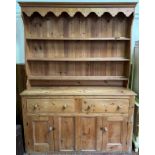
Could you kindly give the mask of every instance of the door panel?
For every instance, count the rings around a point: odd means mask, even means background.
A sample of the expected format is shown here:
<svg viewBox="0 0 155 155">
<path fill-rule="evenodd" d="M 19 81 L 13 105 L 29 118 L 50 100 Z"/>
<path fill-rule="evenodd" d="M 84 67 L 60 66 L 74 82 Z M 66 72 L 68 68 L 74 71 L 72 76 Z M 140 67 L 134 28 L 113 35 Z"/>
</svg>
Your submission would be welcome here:
<svg viewBox="0 0 155 155">
<path fill-rule="evenodd" d="M 108 142 L 111 143 L 121 143 L 121 122 L 109 122 L 108 125 L 109 132 L 108 133 Z"/>
<path fill-rule="evenodd" d="M 125 151 L 126 147 L 126 143 L 127 139 L 126 140 L 127 126 L 127 119 L 124 117 L 108 117 L 105 119 L 103 119 L 103 138 L 104 136 L 103 140 L 103 142 L 105 138 L 106 144 L 106 148 L 104 148 L 108 151 Z"/>
<path fill-rule="evenodd" d="M 33 140 L 34 152 L 46 152 L 52 150 L 54 150 L 53 132 L 53 121 L 52 117 L 45 117 L 33 116 L 31 117 L 32 133 L 33 137 L 32 138 Z"/>
<path fill-rule="evenodd" d="M 97 150 L 101 150 L 102 136 L 102 130 L 101 132 L 100 128 L 102 125 L 102 117 L 87 117 L 81 116 L 76 118 L 76 135 L 77 133 L 76 140 L 76 149 L 79 150 L 93 150 L 93 151 Z"/>
<path fill-rule="evenodd" d="M 26 131 L 32 136 L 26 137 L 27 147 L 31 147 L 34 152 L 38 152 L 59 151 L 75 151 L 73 150 L 80 151 L 80 150 L 87 151 L 126 151 L 127 133 L 127 117 L 117 117 L 119 116 L 113 117 L 91 116 L 54 116 L 50 117 L 42 116 L 32 116 L 27 118 Z"/>
<path fill-rule="evenodd" d="M 56 150 L 59 151 L 71 151 L 75 150 L 75 117 L 71 116 L 65 116 L 61 117 L 61 116 L 59 117 L 54 117 L 55 131 L 54 139 L 56 143 Z"/>
<path fill-rule="evenodd" d="M 82 150 L 95 150 L 96 138 L 96 119 L 94 118 L 83 117 L 85 118 L 81 118 L 81 142 Z"/>
<path fill-rule="evenodd" d="M 34 123 L 33 121 L 33 125 L 34 137 L 34 142 L 37 143 L 48 143 L 48 121 L 35 121 Z"/>
</svg>

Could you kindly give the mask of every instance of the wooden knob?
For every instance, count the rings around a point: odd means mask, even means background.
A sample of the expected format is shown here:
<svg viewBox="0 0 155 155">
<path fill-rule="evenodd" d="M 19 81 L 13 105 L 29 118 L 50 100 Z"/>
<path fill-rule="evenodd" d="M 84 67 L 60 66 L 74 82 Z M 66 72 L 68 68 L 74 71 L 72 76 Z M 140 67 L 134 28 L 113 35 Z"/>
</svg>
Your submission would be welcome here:
<svg viewBox="0 0 155 155">
<path fill-rule="evenodd" d="M 86 110 L 88 111 L 92 108 L 90 107 L 92 106 L 88 105 Z"/>
<path fill-rule="evenodd" d="M 51 126 L 50 126 L 48 131 L 50 132 L 55 129 Z"/>
<path fill-rule="evenodd" d="M 34 108 L 34 110 L 38 108 L 38 104 L 35 104 L 33 108 Z"/>
<path fill-rule="evenodd" d="M 108 128 L 106 127 L 104 127 L 104 132 L 107 132 L 108 130 Z"/>
<path fill-rule="evenodd" d="M 67 104 L 64 104 L 62 108 L 64 111 L 67 107 Z"/>
<path fill-rule="evenodd" d="M 108 128 L 106 127 L 101 127 L 100 130 L 104 131 L 102 132 L 107 132 L 108 130 Z"/>
<path fill-rule="evenodd" d="M 119 106 L 117 106 L 117 110 L 120 110 L 122 108 Z"/>
</svg>

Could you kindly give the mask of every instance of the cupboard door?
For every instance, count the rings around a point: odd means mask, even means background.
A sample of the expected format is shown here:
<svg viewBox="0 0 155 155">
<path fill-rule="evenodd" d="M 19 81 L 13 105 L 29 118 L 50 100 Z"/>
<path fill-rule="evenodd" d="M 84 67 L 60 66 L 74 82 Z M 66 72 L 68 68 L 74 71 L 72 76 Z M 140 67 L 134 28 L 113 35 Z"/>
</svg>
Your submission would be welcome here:
<svg viewBox="0 0 155 155">
<path fill-rule="evenodd" d="M 87 150 L 92 151 L 101 150 L 102 144 L 102 132 L 100 128 L 102 125 L 102 117 L 95 117 L 79 116 L 81 117 L 76 117 L 76 150 L 82 150 L 86 151 Z"/>
<path fill-rule="evenodd" d="M 74 151 L 75 149 L 75 117 L 71 116 L 54 116 L 54 123 L 55 129 L 54 133 L 55 149 L 57 151 Z"/>
<path fill-rule="evenodd" d="M 53 125 L 53 121 L 52 117 L 40 116 L 31 116 L 30 119 L 30 123 L 29 128 L 31 128 L 32 136 L 33 148 L 34 152 L 47 152 L 54 149 L 53 146 L 54 148 L 53 133 L 54 128 Z"/>
<path fill-rule="evenodd" d="M 126 150 L 126 146 L 127 138 L 126 140 L 127 134 L 127 118 L 123 117 L 119 117 L 115 116 L 117 117 L 111 117 L 103 118 L 103 129 L 102 127 L 103 133 L 103 149 L 105 149 L 107 151 L 124 151 Z"/>
</svg>

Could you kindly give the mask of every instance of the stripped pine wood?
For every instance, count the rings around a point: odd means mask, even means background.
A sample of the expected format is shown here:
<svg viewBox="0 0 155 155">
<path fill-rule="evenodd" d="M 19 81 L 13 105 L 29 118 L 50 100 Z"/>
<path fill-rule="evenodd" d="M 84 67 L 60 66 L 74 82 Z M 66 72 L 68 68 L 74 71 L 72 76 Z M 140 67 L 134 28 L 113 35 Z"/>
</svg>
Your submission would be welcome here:
<svg viewBox="0 0 155 155">
<path fill-rule="evenodd" d="M 54 76 L 52 77 L 59 75 L 58 79 L 65 75 L 66 76 L 78 76 L 82 78 L 83 76 L 107 76 L 107 78 L 106 77 L 104 78 L 108 80 L 108 77 L 110 80 L 110 76 L 114 76 L 114 80 L 115 78 L 115 76 L 122 76 L 124 75 L 123 72 L 125 69 L 123 66 L 124 62 L 102 62 L 81 62 L 79 65 L 79 62 L 65 62 L 65 65 L 64 62 L 48 62 L 44 63 L 43 61 L 39 62 L 36 61 L 35 63 L 31 62 L 29 64 L 30 71 L 30 75 L 27 77 L 35 75 L 42 77 L 41 76 L 46 78 L 46 76 Z M 101 70 L 102 66 L 106 66 L 106 71 L 105 73 Z M 67 73 L 66 71 L 67 69 Z M 46 70 L 47 69 L 49 70 Z M 76 80 L 76 77 L 75 78 Z M 91 80 L 91 77 L 90 78 Z M 116 78 L 117 80 L 117 77 Z"/>
<path fill-rule="evenodd" d="M 107 151 L 111 150 L 124 151 L 126 148 L 126 144 L 123 143 L 127 140 L 126 139 L 127 119 L 124 117 L 107 117 L 107 122 L 106 127 L 107 125 L 107 131 L 105 131 L 107 135 L 107 143 L 106 145 Z"/>
<path fill-rule="evenodd" d="M 46 96 L 44 95 L 51 96 L 60 96 L 58 97 L 65 96 L 74 96 L 78 95 L 85 96 L 93 96 L 93 99 L 96 96 L 107 96 L 108 99 L 108 96 L 115 96 L 117 98 L 118 95 L 121 99 L 122 96 L 135 96 L 136 94 L 129 89 L 128 88 L 116 87 L 111 87 L 89 86 L 85 86 L 79 87 L 73 86 L 71 87 L 55 87 L 45 88 L 47 87 L 41 88 L 32 88 L 28 90 L 24 90 L 21 94 L 23 96 L 30 96 L 28 95 L 35 96 Z M 134 102 L 131 103 L 134 104 Z M 134 107 L 132 106 L 131 106 L 132 108 Z"/>
<path fill-rule="evenodd" d="M 92 37 L 96 37 L 100 36 L 105 37 L 111 37 L 113 36 L 117 38 L 118 37 L 124 37 L 127 35 L 126 30 L 127 25 L 131 21 L 126 20 L 127 18 L 122 13 L 118 13 L 116 17 L 111 17 L 110 14 L 106 13 L 102 16 L 100 18 L 98 17 L 93 13 L 89 14 L 84 20 L 84 18 L 80 13 L 76 13 L 74 17 L 74 18 L 67 17 L 66 13 L 62 13 L 59 17 L 59 18 L 55 16 L 51 13 L 48 13 L 45 17 L 43 21 L 42 18 L 38 13 L 34 13 L 30 18 L 26 17 L 29 21 L 27 27 L 29 27 L 28 36 L 31 40 L 31 35 L 35 36 L 39 35 L 44 38 L 48 36 L 53 37 L 53 36 L 59 39 L 66 37 L 72 38 L 73 37 L 77 37 L 81 38 L 82 35 L 84 37 L 82 38 Z M 65 21 L 66 17 L 69 18 L 67 26 L 64 21 Z M 48 27 L 52 25 L 52 29 L 50 29 L 50 34 L 48 31 L 47 27 Z M 68 33 L 64 31 L 64 29 L 69 31 Z M 42 28 L 44 28 L 44 32 L 43 34 Z M 116 25 L 113 28 L 112 25 Z M 47 22 L 50 20 L 52 22 Z M 105 25 L 104 29 L 103 25 Z"/>
<path fill-rule="evenodd" d="M 39 41 L 33 40 L 32 41 L 28 41 L 27 44 L 29 50 L 28 53 L 32 58 L 38 57 L 42 58 L 46 57 L 47 58 L 66 58 L 64 57 L 71 58 L 81 58 L 82 55 L 85 58 L 93 58 L 95 57 L 100 58 L 104 58 L 111 57 L 109 58 L 117 57 L 121 57 L 128 58 L 126 53 L 128 52 L 126 45 L 127 47 L 128 43 L 123 41 L 109 41 L 107 40 L 103 41 L 99 40 L 91 41 L 87 40 L 81 41 L 74 40 L 76 41 L 54 41 L 56 40 L 51 41 L 47 40 L 48 41 L 42 40 L 37 40 Z M 79 47 L 80 45 L 80 49 Z M 58 50 L 58 54 L 57 52 Z M 75 55 L 76 53 L 76 57 Z"/>
<path fill-rule="evenodd" d="M 57 38 L 43 37 L 41 38 L 28 36 L 27 35 L 26 40 L 31 40 L 29 41 L 33 40 L 37 40 L 38 42 L 38 40 L 43 41 L 41 40 L 45 41 L 44 40 L 50 41 L 49 40 L 53 41 L 51 40 L 56 41 L 54 40 L 59 41 L 59 40 L 62 41 L 77 41 L 78 39 L 78 41 L 82 40 L 86 40 L 87 41 L 88 40 L 89 41 L 93 40 L 92 41 L 98 40 L 96 41 L 100 40 L 98 41 L 129 41 L 130 39 L 131 38 L 121 37 L 104 37 L 106 38 L 101 37 L 97 37 L 83 38 L 74 37 L 73 39 L 73 37 L 71 38 L 67 37 L 69 38 Z"/>
<path fill-rule="evenodd" d="M 93 80 L 88 80 L 90 81 L 82 80 L 74 80 L 76 79 L 72 80 L 64 80 L 66 81 L 60 80 L 51 80 L 53 81 L 47 80 L 41 80 L 37 79 L 35 80 L 31 80 L 31 87 L 37 88 L 38 87 L 43 87 L 47 86 L 45 87 L 58 86 L 74 86 L 72 85 L 77 86 L 103 86 L 107 87 L 105 86 L 117 87 L 115 86 L 120 87 L 125 87 L 128 82 L 128 80 L 114 80 L 116 79 L 110 80 L 97 80 L 99 81 Z"/>
<path fill-rule="evenodd" d="M 40 91 L 36 92 L 38 89 L 33 88 L 22 93 L 23 97 L 26 97 L 25 110 L 24 116 L 31 119 L 29 121 L 30 125 L 25 129 L 25 133 L 32 143 L 32 152 L 57 151 L 85 151 L 109 151 L 107 152 L 116 151 L 128 151 L 130 148 L 131 128 L 132 126 L 130 122 L 127 122 L 131 114 L 128 110 L 127 106 L 131 106 L 133 104 L 132 100 L 133 92 L 125 89 L 126 88 L 121 88 L 119 92 L 117 88 L 114 89 L 110 88 L 105 89 L 102 87 L 98 87 L 98 92 L 100 89 L 100 93 L 95 91 L 93 87 L 83 89 L 80 87 L 76 91 L 71 94 L 71 89 L 67 87 L 67 88 L 63 90 L 61 86 L 57 92 L 58 87 L 53 89 L 54 94 L 46 89 L 40 89 Z M 95 96 L 95 93 L 99 95 L 101 92 L 102 96 Z M 75 108 L 77 112 L 72 111 L 73 107 Z M 58 108 L 52 107 L 54 103 Z M 51 98 L 50 93 L 52 93 L 53 98 Z M 28 145 L 28 151 L 30 151 L 30 147 Z M 65 91 L 67 96 L 62 96 L 62 94 L 65 95 Z M 110 93 L 114 96 L 109 97 Z M 28 121 L 25 117 L 24 121 Z M 103 107 L 105 104 L 108 106 Z M 66 93 L 68 88 L 68 94 Z M 94 108 L 94 112 L 91 108 Z M 88 94 L 91 96 L 86 96 Z M 102 110 L 102 106 L 103 108 L 103 113 Z M 64 111 L 67 110 L 67 113 Z M 70 107 L 69 102 L 71 105 Z"/>
<path fill-rule="evenodd" d="M 59 117 L 58 119 L 58 123 L 57 123 L 58 125 L 59 135 L 56 135 L 56 138 L 58 138 L 58 143 L 59 147 L 58 145 L 60 151 L 74 151 L 75 149 L 75 117 L 69 116 L 63 117 L 57 116 Z"/>
<path fill-rule="evenodd" d="M 131 48 L 131 28 L 133 20 L 134 11 L 136 3 L 56 3 L 20 2 L 25 30 L 25 59 L 27 79 L 27 89 L 21 93 L 22 99 L 23 119 L 26 150 L 30 155 L 37 154 L 91 154 L 108 152 L 108 154 L 113 152 L 122 153 L 126 152 L 131 153 L 132 132 L 133 124 L 134 100 L 136 94 L 127 88 L 130 75 L 130 64 L 131 58 L 130 54 Z"/>
<path fill-rule="evenodd" d="M 129 100 L 121 99 L 123 100 L 119 99 L 113 99 L 115 100 L 109 99 L 84 99 L 82 105 L 82 110 L 83 112 L 98 113 L 104 113 L 102 112 L 109 113 L 114 113 L 112 112 L 118 113 L 116 112 L 121 113 L 128 113 L 129 104 Z"/>
<path fill-rule="evenodd" d="M 62 77 L 58 76 L 29 76 L 28 79 L 33 80 L 37 79 L 40 80 L 129 80 L 125 77 L 121 76 L 60 76 Z"/>
<path fill-rule="evenodd" d="M 44 112 L 42 113 L 55 112 L 76 112 L 76 106 L 77 108 L 76 104 L 73 99 L 51 99 L 53 100 L 49 99 L 28 99 L 27 102 L 27 111 L 31 113 L 37 113 Z"/>
<path fill-rule="evenodd" d="M 94 58 L 32 58 L 34 57 L 30 58 L 30 57 L 26 60 L 31 61 L 128 61 L 130 60 L 122 57 L 114 57 L 110 58 L 112 57 L 102 58 L 98 57 Z"/>
<path fill-rule="evenodd" d="M 27 75 L 46 75 L 50 74 L 53 76 L 57 75 L 60 76 L 66 76 L 70 75 L 81 76 L 87 75 L 88 76 L 100 75 L 113 76 L 111 75 L 117 76 L 120 74 L 125 76 L 129 79 L 129 73 L 125 70 L 129 70 L 130 66 L 130 59 L 129 55 L 130 51 L 128 51 L 128 42 L 130 42 L 130 33 L 128 33 L 129 26 L 131 22 L 128 18 L 132 19 L 132 15 L 126 17 L 123 13 L 119 13 L 113 18 L 108 12 L 99 17 L 94 13 L 90 13 L 86 18 L 78 11 L 72 19 L 65 11 L 58 18 L 51 12 L 47 13 L 47 14 L 44 18 L 39 15 L 36 11 L 32 16 L 28 17 L 29 16 L 24 15 L 25 27 L 26 50 L 28 54 L 26 56 Z M 28 87 L 36 85 L 40 79 L 28 79 Z M 50 81 L 46 82 L 47 78 L 44 78 L 44 84 L 47 83 L 52 86 L 53 85 L 52 81 L 52 77 Z M 123 86 L 127 85 L 129 81 L 123 82 L 122 80 L 121 85 Z M 120 86 L 120 84 L 114 81 L 113 85 Z M 90 85 L 97 85 L 95 84 L 93 80 Z M 68 85 L 67 84 L 64 80 L 64 85 Z M 79 82 L 83 82 L 81 78 Z M 76 85 L 74 82 L 72 85 Z M 86 82 L 85 85 L 89 85 Z"/>
<path fill-rule="evenodd" d="M 96 131 L 96 126 L 97 118 L 95 117 L 80 117 L 80 122 L 79 126 L 80 130 L 80 149 L 81 151 L 84 150 L 82 151 L 87 150 L 94 150 L 92 151 L 96 150 L 96 144 L 97 132 L 99 131 Z"/>
</svg>

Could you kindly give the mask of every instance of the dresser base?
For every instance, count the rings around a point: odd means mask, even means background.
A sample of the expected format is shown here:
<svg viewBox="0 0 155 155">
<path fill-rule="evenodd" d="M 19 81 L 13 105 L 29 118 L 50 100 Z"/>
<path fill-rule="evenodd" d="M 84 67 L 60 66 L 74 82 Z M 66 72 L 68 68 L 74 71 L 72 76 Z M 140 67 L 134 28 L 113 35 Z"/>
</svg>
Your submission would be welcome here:
<svg viewBox="0 0 155 155">
<path fill-rule="evenodd" d="M 134 102 L 135 94 L 130 90 L 125 88 L 109 87 L 51 87 L 53 88 L 39 89 L 35 88 L 26 90 L 22 93 L 22 104 L 25 140 L 26 150 L 29 153 L 38 152 L 42 153 L 47 152 L 55 152 L 59 151 L 58 155 L 59 154 L 64 154 L 64 152 L 68 152 L 65 154 L 71 154 L 71 151 L 83 151 L 79 153 L 87 153 L 87 151 L 94 151 L 90 153 L 94 154 L 98 152 L 110 152 L 108 153 L 117 152 L 131 152 L 132 148 L 132 140 L 133 120 Z"/>
</svg>

